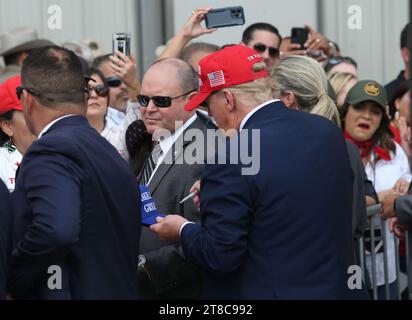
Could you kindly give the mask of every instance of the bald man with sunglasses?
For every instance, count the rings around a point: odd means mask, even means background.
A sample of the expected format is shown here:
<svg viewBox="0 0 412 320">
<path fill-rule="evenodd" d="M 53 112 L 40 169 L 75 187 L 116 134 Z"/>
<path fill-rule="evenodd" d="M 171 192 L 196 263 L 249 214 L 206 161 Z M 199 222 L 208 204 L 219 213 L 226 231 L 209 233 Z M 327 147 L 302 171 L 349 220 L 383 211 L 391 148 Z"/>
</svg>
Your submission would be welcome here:
<svg viewBox="0 0 412 320">
<path fill-rule="evenodd" d="M 193 130 L 205 137 L 207 129 L 215 129 L 214 125 L 210 118 L 200 113 L 184 111 L 184 106 L 198 91 L 198 80 L 196 72 L 189 64 L 181 60 L 173 58 L 166 58 L 155 63 L 146 72 L 142 80 L 141 93 L 138 97 L 143 121 L 149 134 L 153 136 L 153 151 L 146 161 L 138 177 L 139 183 L 148 186 L 157 208 L 161 214 L 178 214 L 193 222 L 199 222 L 200 216 L 192 201 L 180 202 L 186 196 L 195 181 L 199 180 L 204 168 L 205 158 L 200 162 L 189 163 L 187 157 L 187 150 L 203 146 L 203 142 L 192 136 Z M 199 297 L 200 291 L 200 272 L 190 264 L 186 262 L 181 246 L 177 243 L 162 241 L 145 226 L 142 230 L 142 234 L 139 246 L 142 254 L 139 259 L 138 277 L 139 281 L 141 299 L 195 299 Z M 170 134 L 163 139 L 159 137 L 165 132 Z"/>
</svg>

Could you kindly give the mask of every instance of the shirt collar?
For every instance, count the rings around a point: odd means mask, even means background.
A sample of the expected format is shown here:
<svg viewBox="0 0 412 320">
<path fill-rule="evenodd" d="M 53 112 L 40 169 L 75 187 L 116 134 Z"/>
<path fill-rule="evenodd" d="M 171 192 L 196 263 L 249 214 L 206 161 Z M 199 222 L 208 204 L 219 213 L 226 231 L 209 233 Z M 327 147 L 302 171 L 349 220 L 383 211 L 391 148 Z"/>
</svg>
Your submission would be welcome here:
<svg viewBox="0 0 412 320">
<path fill-rule="evenodd" d="M 76 115 L 74 114 L 67 114 L 69 115 L 65 115 L 54 120 L 47 124 L 42 130 L 38 136 L 38 139 L 40 139 L 54 124 L 63 119 L 67 117 L 74 116 Z"/>
<path fill-rule="evenodd" d="M 247 122 L 253 114 L 262 108 L 271 103 L 281 101 L 278 99 L 274 99 L 267 101 L 260 105 L 259 105 L 252 110 L 245 116 L 241 122 L 239 129 L 239 131 L 241 131 Z"/>
<path fill-rule="evenodd" d="M 190 126 L 195 120 L 196 120 L 197 116 L 195 112 L 192 117 L 191 117 L 180 127 L 175 131 L 172 135 L 168 136 L 162 140 L 158 141 L 161 148 L 163 156 L 164 155 L 166 155 L 178 138 L 186 128 Z"/>
</svg>

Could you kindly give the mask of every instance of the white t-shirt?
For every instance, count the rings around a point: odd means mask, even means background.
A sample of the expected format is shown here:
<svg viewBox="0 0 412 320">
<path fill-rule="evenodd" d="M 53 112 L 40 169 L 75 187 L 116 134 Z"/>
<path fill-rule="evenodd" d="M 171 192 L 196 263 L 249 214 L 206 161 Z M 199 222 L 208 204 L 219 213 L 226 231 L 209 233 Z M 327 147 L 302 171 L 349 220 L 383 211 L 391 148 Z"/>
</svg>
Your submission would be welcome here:
<svg viewBox="0 0 412 320">
<path fill-rule="evenodd" d="M 373 184 L 377 193 L 383 191 L 393 188 L 396 182 L 401 178 L 402 178 L 409 182 L 411 181 L 412 177 L 407 156 L 399 145 L 395 141 L 396 151 L 396 156 L 391 152 L 391 161 L 379 160 L 376 164 L 374 169 L 369 161 L 365 169 L 368 178 Z M 390 283 L 396 280 L 396 261 L 395 250 L 394 235 L 390 232 L 387 220 L 385 223 L 386 239 L 388 246 L 388 279 Z M 385 282 L 384 273 L 384 258 L 383 253 L 378 253 L 376 256 L 377 284 L 382 286 Z M 372 270 L 371 255 L 367 254 L 366 259 L 366 264 L 370 275 L 372 278 Z M 375 225 L 380 225 L 381 218 L 376 216 L 372 219 Z M 371 157 L 372 164 L 374 159 L 375 159 L 373 154 Z"/>
<path fill-rule="evenodd" d="M 125 137 L 126 131 L 129 125 L 133 122 L 141 118 L 140 113 L 140 105 L 136 102 L 131 102 L 130 99 L 127 103 L 126 113 L 125 114 L 113 108 L 109 107 L 106 116 L 106 125 L 104 129 L 100 134 L 107 139 L 118 151 L 127 162 L 129 158 L 129 156 L 126 145 Z"/>
<path fill-rule="evenodd" d="M 106 125 L 104 129 L 101 133 L 101 135 L 113 145 L 119 153 L 126 161 L 129 159 L 129 155 L 126 148 L 125 149 L 125 145 L 123 142 L 123 135 L 125 135 L 125 131 L 121 128 L 117 127 L 110 127 Z"/>
<path fill-rule="evenodd" d="M 0 147 L 0 178 L 6 185 L 9 191 L 13 192 L 15 188 L 15 178 L 17 169 L 20 164 L 22 160 L 22 156 L 20 152 L 12 145 L 8 148 L 8 143 L 7 143 Z"/>
</svg>

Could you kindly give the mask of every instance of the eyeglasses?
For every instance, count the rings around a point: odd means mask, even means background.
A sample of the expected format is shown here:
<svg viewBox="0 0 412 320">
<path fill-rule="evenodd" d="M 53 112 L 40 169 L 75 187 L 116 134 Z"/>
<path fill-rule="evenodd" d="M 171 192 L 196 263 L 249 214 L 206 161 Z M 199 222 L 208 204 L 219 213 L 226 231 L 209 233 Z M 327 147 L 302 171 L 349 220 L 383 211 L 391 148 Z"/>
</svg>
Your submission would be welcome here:
<svg viewBox="0 0 412 320">
<path fill-rule="evenodd" d="M 256 43 L 253 47 L 254 50 L 261 54 L 262 53 L 266 51 L 267 48 L 270 56 L 273 58 L 278 58 L 280 53 L 279 49 L 273 47 L 269 47 L 261 43 Z"/>
<path fill-rule="evenodd" d="M 106 80 L 108 86 L 111 87 L 119 87 L 121 85 L 122 81 L 121 79 L 115 76 L 111 77 L 107 77 Z"/>
<path fill-rule="evenodd" d="M 346 57 L 348 56 L 344 57 L 332 57 L 330 58 L 325 66 L 325 72 L 327 72 L 335 66 L 343 62 L 346 62 L 352 65 L 356 68 L 358 66 L 356 61 L 350 57 Z"/>
<path fill-rule="evenodd" d="M 159 96 L 155 96 L 151 97 L 144 95 L 139 95 L 138 94 L 137 99 L 139 103 L 142 107 L 147 107 L 149 104 L 150 100 L 153 100 L 153 102 L 157 107 L 162 108 L 170 107 L 172 103 L 172 100 L 185 96 L 197 90 L 192 90 L 190 91 L 185 93 L 181 95 L 175 97 Z"/>
<path fill-rule="evenodd" d="M 89 93 L 89 97 L 87 98 L 90 98 L 92 91 L 95 91 L 96 95 L 100 97 L 105 97 L 107 96 L 109 92 L 109 88 L 107 86 L 100 84 L 102 85 L 96 85 L 95 87 L 91 87 L 87 88 L 87 92 Z"/>
<path fill-rule="evenodd" d="M 25 90 L 31 94 L 38 97 L 40 96 L 40 93 L 38 92 L 33 88 L 27 88 L 19 86 L 19 87 L 16 88 L 16 93 L 19 100 L 21 100 L 21 96 L 24 90 Z"/>
</svg>

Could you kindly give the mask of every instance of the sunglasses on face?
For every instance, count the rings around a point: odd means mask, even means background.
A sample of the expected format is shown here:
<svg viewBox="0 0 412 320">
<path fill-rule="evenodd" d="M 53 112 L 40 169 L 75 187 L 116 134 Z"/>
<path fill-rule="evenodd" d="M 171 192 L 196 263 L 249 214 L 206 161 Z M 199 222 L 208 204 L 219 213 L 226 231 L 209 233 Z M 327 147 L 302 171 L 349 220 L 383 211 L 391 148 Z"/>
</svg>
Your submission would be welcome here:
<svg viewBox="0 0 412 320">
<path fill-rule="evenodd" d="M 106 80 L 108 86 L 111 87 L 119 87 L 121 85 L 122 81 L 120 78 L 113 76 L 115 77 L 107 77 Z"/>
<path fill-rule="evenodd" d="M 100 97 L 105 97 L 107 96 L 109 92 L 109 88 L 107 86 L 101 85 L 97 85 L 94 87 L 90 87 L 88 88 L 89 98 L 90 98 L 92 91 L 95 91 L 96 95 Z"/>
<path fill-rule="evenodd" d="M 269 47 L 261 43 L 256 43 L 253 47 L 254 50 L 261 54 L 267 50 L 268 48 L 269 56 L 273 58 L 278 58 L 280 53 L 279 49 L 273 47 Z"/>
<path fill-rule="evenodd" d="M 352 65 L 356 68 L 357 68 L 357 62 L 353 59 L 349 57 L 333 57 L 329 59 L 325 67 L 325 71 L 327 72 L 333 67 L 343 62 L 346 62 Z"/>
<path fill-rule="evenodd" d="M 142 107 L 146 107 L 150 104 L 149 103 L 151 99 L 155 105 L 156 106 L 160 108 L 166 108 L 171 106 L 172 102 L 172 100 L 185 96 L 197 90 L 192 90 L 190 91 L 185 93 L 181 95 L 175 97 L 161 96 L 155 96 L 151 97 L 144 95 L 139 95 L 138 94 L 137 99 L 139 103 Z"/>
</svg>

